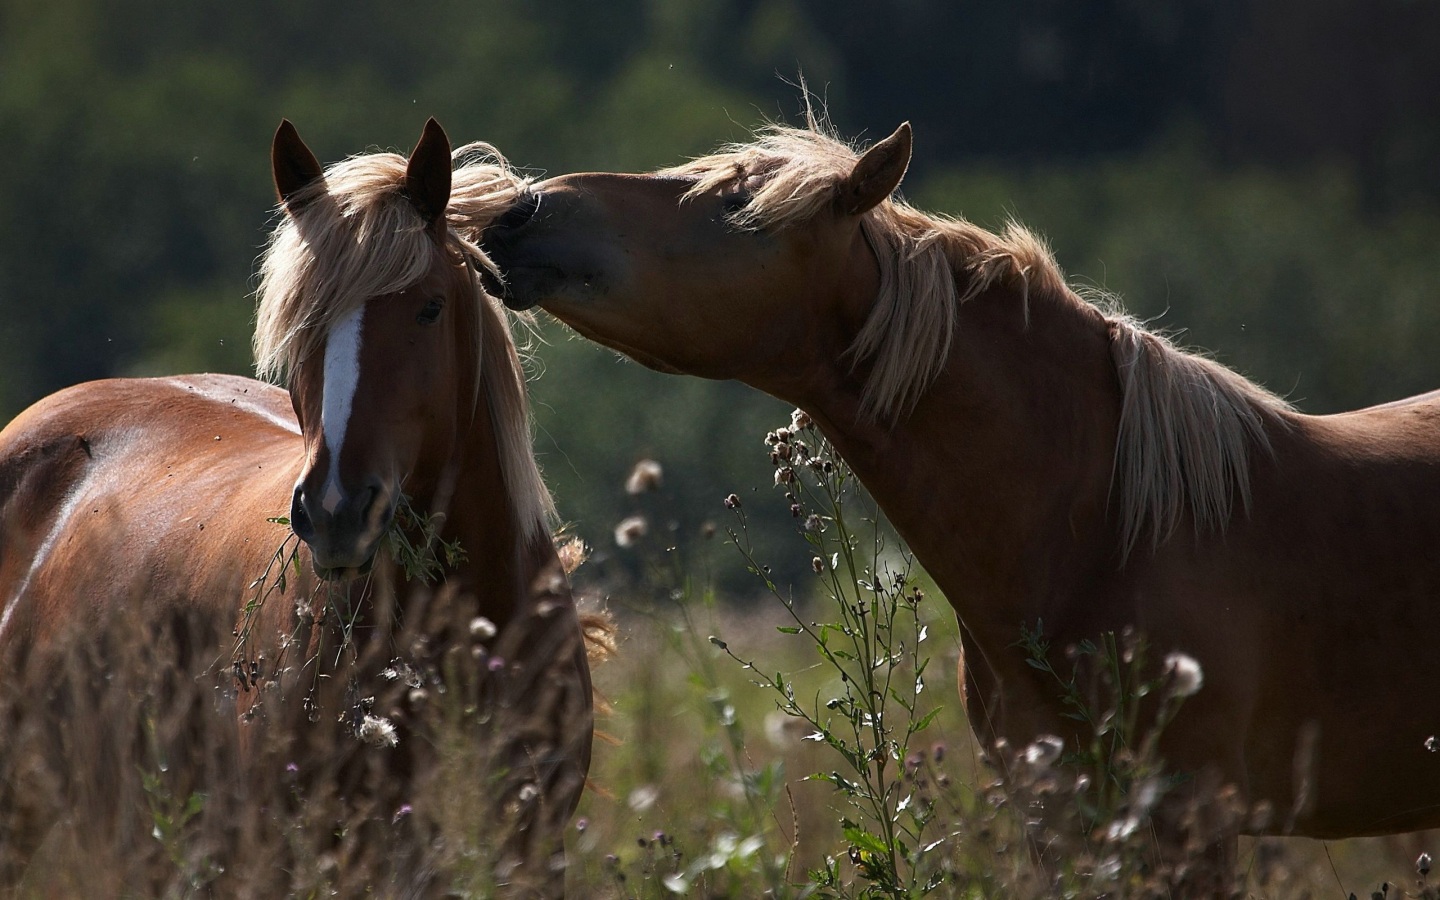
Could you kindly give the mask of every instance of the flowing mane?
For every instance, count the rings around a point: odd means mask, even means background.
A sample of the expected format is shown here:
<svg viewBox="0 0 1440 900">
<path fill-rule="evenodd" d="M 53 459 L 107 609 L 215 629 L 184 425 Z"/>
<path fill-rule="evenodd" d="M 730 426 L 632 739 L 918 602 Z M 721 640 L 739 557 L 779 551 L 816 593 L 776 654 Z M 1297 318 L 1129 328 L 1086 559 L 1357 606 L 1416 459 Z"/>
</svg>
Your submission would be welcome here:
<svg viewBox="0 0 1440 900">
<path fill-rule="evenodd" d="M 357 155 L 326 168 L 323 178 L 296 197 L 292 214 L 281 214 L 260 261 L 254 351 L 259 376 L 279 381 L 290 368 L 317 348 L 333 324 L 372 297 L 404 290 L 423 278 L 441 252 L 469 262 L 475 274 L 471 279 L 477 311 L 477 405 L 483 392 L 494 424 L 518 522 L 532 535 L 548 534 L 555 508 L 532 453 L 530 419 L 522 366 L 505 318 L 481 287 L 477 270 L 495 268 L 476 242 L 484 228 L 513 204 L 526 183 L 492 146 L 475 142 L 455 150 L 446 247 L 438 247 L 404 191 L 407 158 L 394 152 Z"/>
<path fill-rule="evenodd" d="M 959 218 L 924 213 L 893 197 L 866 213 L 860 225 L 879 262 L 881 284 L 873 309 L 846 355 L 852 366 L 868 361 L 873 366 L 862 396 L 862 412 L 875 421 L 895 423 L 908 414 L 942 370 L 950 352 L 961 304 L 996 286 L 1009 286 L 1019 293 L 1028 321 L 1030 296 L 1063 295 L 1098 306 L 1111 326 L 1113 360 L 1124 390 L 1113 477 L 1121 502 L 1122 552 L 1127 555 L 1148 531 L 1152 547 L 1166 540 L 1188 512 L 1200 529 L 1222 529 L 1230 517 L 1236 496 L 1247 510 L 1250 502 L 1249 463 L 1251 446 L 1268 451 L 1267 422 L 1282 422 L 1279 413 L 1291 409 L 1285 401 L 1220 364 L 1182 349 L 1121 311 L 1113 298 L 1090 300 L 1072 291 L 1044 240 L 1012 220 L 999 235 Z M 726 145 L 719 152 L 658 173 L 695 179 L 689 197 L 723 188 L 744 192 L 747 202 L 729 216 L 735 228 L 780 230 L 809 220 L 833 203 L 837 186 L 853 168 L 860 154 L 812 116 L 808 129 L 769 125 L 752 143 Z"/>
</svg>

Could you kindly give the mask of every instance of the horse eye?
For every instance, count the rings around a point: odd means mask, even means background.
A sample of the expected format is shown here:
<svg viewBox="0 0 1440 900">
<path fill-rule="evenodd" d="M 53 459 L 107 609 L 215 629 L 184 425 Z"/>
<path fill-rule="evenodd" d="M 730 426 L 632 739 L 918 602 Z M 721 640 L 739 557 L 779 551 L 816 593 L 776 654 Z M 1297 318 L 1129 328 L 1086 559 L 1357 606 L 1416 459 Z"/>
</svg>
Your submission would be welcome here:
<svg viewBox="0 0 1440 900">
<path fill-rule="evenodd" d="M 416 317 L 416 323 L 423 325 L 432 325 L 437 322 L 444 308 L 444 297 L 436 297 L 431 299 L 420 313 Z"/>
</svg>

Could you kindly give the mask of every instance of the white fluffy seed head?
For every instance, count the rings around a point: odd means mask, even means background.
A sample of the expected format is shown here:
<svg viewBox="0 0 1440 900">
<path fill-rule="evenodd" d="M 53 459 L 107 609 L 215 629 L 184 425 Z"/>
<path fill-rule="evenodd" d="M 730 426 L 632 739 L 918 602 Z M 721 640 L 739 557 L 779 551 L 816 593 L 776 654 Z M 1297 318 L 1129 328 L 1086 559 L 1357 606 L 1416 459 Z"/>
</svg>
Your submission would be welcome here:
<svg viewBox="0 0 1440 900">
<path fill-rule="evenodd" d="M 1165 657 L 1165 670 L 1172 678 L 1172 695 L 1183 698 L 1195 695 L 1203 686 L 1204 681 L 1202 667 L 1194 658 L 1180 652 L 1173 652 Z"/>
</svg>

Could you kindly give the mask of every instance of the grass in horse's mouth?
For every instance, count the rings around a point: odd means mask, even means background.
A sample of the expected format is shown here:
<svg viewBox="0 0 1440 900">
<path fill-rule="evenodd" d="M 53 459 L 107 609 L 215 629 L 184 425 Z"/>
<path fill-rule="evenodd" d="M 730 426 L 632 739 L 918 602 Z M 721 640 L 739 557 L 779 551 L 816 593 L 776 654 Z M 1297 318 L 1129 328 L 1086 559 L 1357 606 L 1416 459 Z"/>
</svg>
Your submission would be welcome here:
<svg viewBox="0 0 1440 900">
<path fill-rule="evenodd" d="M 316 575 L 324 581 L 333 582 L 341 582 L 369 574 L 375 561 L 375 554 L 373 554 L 358 567 L 336 567 L 332 568 L 322 567 L 317 564 L 313 566 Z"/>
</svg>

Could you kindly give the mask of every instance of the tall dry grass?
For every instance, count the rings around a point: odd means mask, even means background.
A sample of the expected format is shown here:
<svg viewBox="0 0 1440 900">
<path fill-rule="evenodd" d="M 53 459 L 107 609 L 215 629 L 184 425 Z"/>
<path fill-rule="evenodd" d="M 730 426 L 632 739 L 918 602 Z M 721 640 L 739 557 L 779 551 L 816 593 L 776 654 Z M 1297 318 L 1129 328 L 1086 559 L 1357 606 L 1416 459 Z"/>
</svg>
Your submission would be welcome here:
<svg viewBox="0 0 1440 900">
<path fill-rule="evenodd" d="M 535 704 L 496 698 L 481 663 L 492 648 L 447 598 L 418 587 L 405 628 L 386 648 L 427 643 L 448 647 L 415 668 L 398 668 L 388 651 L 356 654 L 354 691 L 343 685 L 324 701 L 325 715 L 279 716 L 236 724 L 236 679 L 196 649 L 226 645 L 226 629 L 182 617 L 158 623 L 121 613 L 48 649 L 6 659 L 0 679 L 0 879 L 13 897 L 533 896 L 555 890 L 560 875 L 576 897 L 1185 897 L 1185 867 L 1205 863 L 1204 854 L 1157 860 L 1152 810 L 1168 785 L 1163 765 L 1137 736 L 1100 731 L 1088 758 L 1042 742 L 986 757 L 971 739 L 954 683 L 960 648 L 954 618 L 817 436 L 793 427 L 763 447 L 788 474 L 728 510 L 718 496 L 712 523 L 670 522 L 658 466 L 644 466 L 632 480 L 635 517 L 573 577 L 579 588 L 616 617 L 619 653 L 595 670 L 597 692 L 607 705 L 581 810 L 565 827 L 565 869 L 530 876 L 515 867 L 514 827 L 527 781 L 509 779 L 515 735 L 524 734 Z M 1269 838 L 1242 842 L 1240 857 L 1223 875 L 1225 894 L 1261 898 L 1371 896 L 1433 897 L 1422 835 L 1335 843 Z M 1058 682 L 1100 686 L 1076 696 L 1103 723 L 1141 690 L 1176 691 L 1176 675 L 1155 659 L 1132 670 L 1136 636 L 1073 651 L 1046 647 L 1038 630 L 1016 649 L 1054 668 Z M 793 546 L 747 546 L 743 520 L 747 505 L 767 501 L 791 506 L 797 528 Z M 755 598 L 720 598 L 705 574 L 719 554 L 743 553 L 756 576 Z M 782 554 L 798 554 L 813 568 L 814 582 L 776 585 L 765 569 Z M 354 724 L 357 711 L 398 724 L 400 744 L 365 741 Z M 1217 788 L 1197 813 L 1243 816 Z"/>
</svg>

